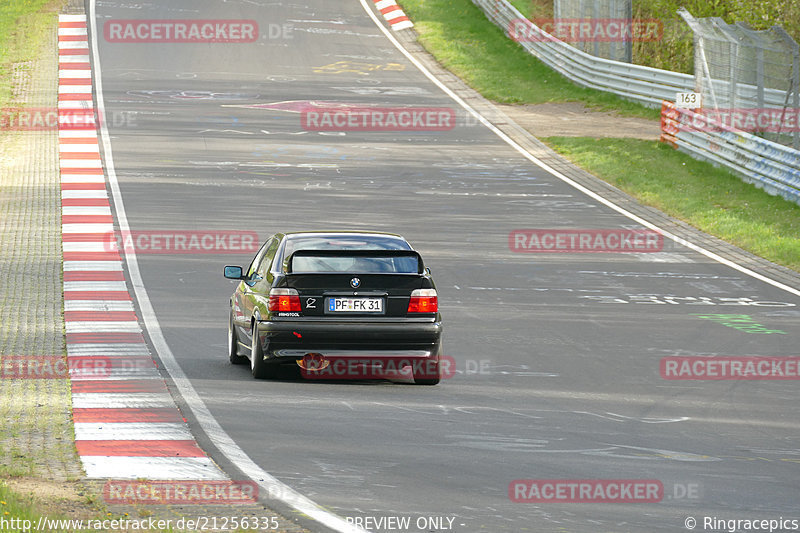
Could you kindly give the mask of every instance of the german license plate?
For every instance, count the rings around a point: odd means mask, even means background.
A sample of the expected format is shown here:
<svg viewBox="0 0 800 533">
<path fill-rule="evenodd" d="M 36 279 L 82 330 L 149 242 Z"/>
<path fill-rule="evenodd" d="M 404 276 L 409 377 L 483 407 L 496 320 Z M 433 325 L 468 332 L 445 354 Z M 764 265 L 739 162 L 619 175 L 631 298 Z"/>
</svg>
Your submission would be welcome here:
<svg viewBox="0 0 800 533">
<path fill-rule="evenodd" d="M 368 313 L 381 313 L 384 311 L 383 306 L 383 298 L 362 298 L 332 297 L 328 299 L 328 312 L 345 312 Z"/>
</svg>

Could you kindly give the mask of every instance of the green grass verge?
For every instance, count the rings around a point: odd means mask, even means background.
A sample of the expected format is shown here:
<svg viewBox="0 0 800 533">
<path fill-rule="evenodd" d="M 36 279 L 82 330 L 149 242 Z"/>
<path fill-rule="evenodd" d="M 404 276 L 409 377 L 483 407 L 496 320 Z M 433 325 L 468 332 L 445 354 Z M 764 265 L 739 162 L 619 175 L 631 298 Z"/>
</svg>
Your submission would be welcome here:
<svg viewBox="0 0 800 533">
<path fill-rule="evenodd" d="M 800 271 L 800 206 L 778 197 L 771 196 L 743 181 L 728 171 L 694 159 L 662 143 L 642 140 L 551 137 L 543 140 L 555 150 L 578 165 L 643 202 L 706 232 L 767 259 Z"/>
<path fill-rule="evenodd" d="M 658 111 L 622 99 L 611 94 L 577 86 L 525 51 L 522 47 L 505 36 L 502 30 L 490 22 L 479 8 L 469 0 L 402 0 L 402 7 L 414 22 L 421 44 L 445 66 L 486 97 L 496 102 L 513 104 L 579 101 L 591 107 L 606 110 L 616 110 L 625 115 L 658 119 Z"/>
<path fill-rule="evenodd" d="M 3 0 L 0 4 L 0 107 L 7 106 L 12 99 L 13 80 L 12 75 L 13 65 L 34 59 L 44 40 L 54 31 L 57 13 L 57 8 L 64 4 L 63 0 Z"/>
</svg>

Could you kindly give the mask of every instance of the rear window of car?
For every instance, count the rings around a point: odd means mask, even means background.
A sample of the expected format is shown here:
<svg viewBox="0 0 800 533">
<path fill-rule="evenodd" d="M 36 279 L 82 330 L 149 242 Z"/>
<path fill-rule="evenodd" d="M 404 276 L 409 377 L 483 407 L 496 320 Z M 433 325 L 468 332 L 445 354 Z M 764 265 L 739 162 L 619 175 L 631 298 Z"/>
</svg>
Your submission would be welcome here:
<svg viewBox="0 0 800 533">
<path fill-rule="evenodd" d="M 349 256 L 325 257 L 312 255 L 293 258 L 292 272 L 322 273 L 326 272 L 349 273 L 398 273 L 413 274 L 418 273 L 419 262 L 416 256 L 404 256 L 396 257 L 388 256 L 382 257 L 378 255 L 369 257 Z M 302 250 L 411 250 L 410 245 L 403 240 L 368 236 L 333 236 L 329 237 L 306 237 L 287 240 L 283 255 L 284 261 L 284 270 L 288 266 L 286 263 L 293 253 Z"/>
</svg>

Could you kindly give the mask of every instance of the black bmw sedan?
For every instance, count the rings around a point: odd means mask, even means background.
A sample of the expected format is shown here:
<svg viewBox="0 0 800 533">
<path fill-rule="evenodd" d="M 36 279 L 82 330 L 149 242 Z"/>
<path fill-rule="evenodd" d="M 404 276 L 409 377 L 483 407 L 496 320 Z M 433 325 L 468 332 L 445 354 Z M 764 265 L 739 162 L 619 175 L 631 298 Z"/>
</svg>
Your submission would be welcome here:
<svg viewBox="0 0 800 533">
<path fill-rule="evenodd" d="M 243 365 L 248 359 L 255 378 L 275 378 L 279 365 L 298 365 L 304 377 L 311 379 L 377 379 L 412 378 L 416 384 L 434 385 L 440 381 L 441 336 L 442 328 L 435 285 L 421 257 L 403 237 L 394 234 L 361 232 L 274 234 L 264 243 L 247 269 L 237 266 L 225 266 L 225 278 L 240 281 L 231 297 L 228 342 L 230 362 Z"/>
</svg>

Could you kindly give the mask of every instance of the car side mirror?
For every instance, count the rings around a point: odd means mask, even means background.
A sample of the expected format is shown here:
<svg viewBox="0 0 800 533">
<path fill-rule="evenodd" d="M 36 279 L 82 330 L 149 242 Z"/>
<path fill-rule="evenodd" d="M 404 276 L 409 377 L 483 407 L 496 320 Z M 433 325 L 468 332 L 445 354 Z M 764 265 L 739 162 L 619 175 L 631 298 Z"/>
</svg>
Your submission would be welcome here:
<svg viewBox="0 0 800 533">
<path fill-rule="evenodd" d="M 428 275 L 431 275 L 431 269 L 428 267 L 425 268 L 425 269 Z"/>
<path fill-rule="evenodd" d="M 238 266 L 224 266 L 224 277 L 228 279 L 239 280 L 243 280 L 244 278 L 242 267 Z"/>
</svg>

